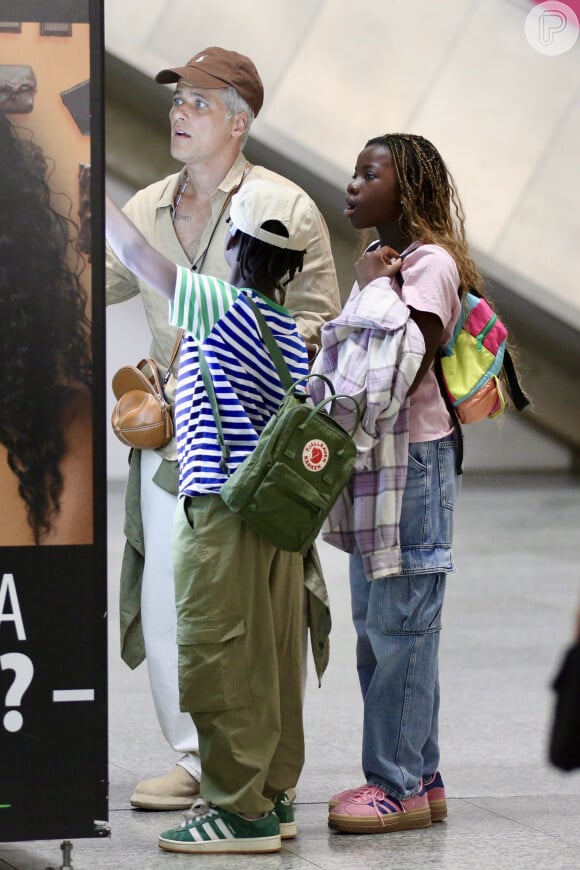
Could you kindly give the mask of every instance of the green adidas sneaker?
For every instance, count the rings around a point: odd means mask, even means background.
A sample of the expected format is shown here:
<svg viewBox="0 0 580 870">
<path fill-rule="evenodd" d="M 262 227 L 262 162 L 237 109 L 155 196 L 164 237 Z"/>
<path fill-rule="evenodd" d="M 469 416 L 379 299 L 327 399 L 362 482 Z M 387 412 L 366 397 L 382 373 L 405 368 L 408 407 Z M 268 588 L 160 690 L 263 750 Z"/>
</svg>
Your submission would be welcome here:
<svg viewBox="0 0 580 870">
<path fill-rule="evenodd" d="M 167 851 L 189 853 L 266 853 L 279 851 L 281 847 L 280 827 L 276 813 L 271 812 L 255 820 L 249 820 L 239 815 L 209 804 L 203 799 L 197 799 L 191 810 L 184 813 L 184 820 L 178 828 L 167 830 L 160 835 L 158 841 L 160 848 Z"/>
<path fill-rule="evenodd" d="M 272 800 L 274 801 L 274 811 L 278 819 L 280 828 L 280 836 L 282 840 L 297 837 L 297 829 L 293 804 L 290 800 L 286 792 L 278 793 Z"/>
</svg>

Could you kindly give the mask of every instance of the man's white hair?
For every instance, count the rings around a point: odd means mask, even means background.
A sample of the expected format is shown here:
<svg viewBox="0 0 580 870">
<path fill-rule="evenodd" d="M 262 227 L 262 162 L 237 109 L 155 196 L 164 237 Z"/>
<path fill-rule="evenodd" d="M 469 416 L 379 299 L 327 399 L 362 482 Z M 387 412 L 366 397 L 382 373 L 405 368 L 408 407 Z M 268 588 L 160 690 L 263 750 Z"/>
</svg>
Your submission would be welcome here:
<svg viewBox="0 0 580 870">
<path fill-rule="evenodd" d="M 251 126 L 255 118 L 254 113 L 246 101 L 233 86 L 229 86 L 219 90 L 220 96 L 226 108 L 228 119 L 241 112 L 245 113 L 247 117 L 247 126 L 243 136 L 241 137 L 240 144 L 243 149 L 249 135 Z"/>
</svg>

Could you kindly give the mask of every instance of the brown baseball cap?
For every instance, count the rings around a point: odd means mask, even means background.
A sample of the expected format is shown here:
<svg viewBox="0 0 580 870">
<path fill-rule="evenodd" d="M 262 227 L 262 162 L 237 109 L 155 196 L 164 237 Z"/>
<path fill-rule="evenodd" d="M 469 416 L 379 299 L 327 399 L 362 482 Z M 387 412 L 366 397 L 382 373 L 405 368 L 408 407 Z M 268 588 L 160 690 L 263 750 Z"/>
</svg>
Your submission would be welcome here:
<svg viewBox="0 0 580 870">
<path fill-rule="evenodd" d="M 262 82 L 254 64 L 247 56 L 218 47 L 210 47 L 197 54 L 187 62 L 185 66 L 161 70 L 155 77 L 156 81 L 164 84 L 176 82 L 181 78 L 194 86 L 213 89 L 231 86 L 244 98 L 257 117 L 262 106 L 264 94 Z"/>
</svg>

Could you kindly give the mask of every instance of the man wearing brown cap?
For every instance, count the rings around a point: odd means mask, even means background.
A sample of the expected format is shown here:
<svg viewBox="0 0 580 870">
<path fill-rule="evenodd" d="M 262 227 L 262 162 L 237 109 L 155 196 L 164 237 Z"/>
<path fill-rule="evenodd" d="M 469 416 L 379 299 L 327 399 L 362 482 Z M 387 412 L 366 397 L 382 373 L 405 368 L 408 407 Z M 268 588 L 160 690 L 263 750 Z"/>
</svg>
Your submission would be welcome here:
<svg viewBox="0 0 580 870">
<path fill-rule="evenodd" d="M 195 55 L 185 66 L 162 70 L 155 80 L 176 85 L 170 115 L 172 156 L 183 164 L 182 170 L 139 191 L 123 209 L 151 244 L 176 263 L 226 280 L 230 273 L 223 254 L 231 198 L 247 178 L 266 179 L 285 186 L 293 183 L 265 168 L 249 164 L 241 151 L 263 102 L 263 84 L 250 58 L 213 46 Z M 131 798 L 132 806 L 152 810 L 188 809 L 199 790 L 200 770 L 197 735 L 190 716 L 179 709 L 176 619 L 171 544 L 177 489 L 176 449 L 173 441 L 161 450 L 133 451 L 126 494 L 126 541 L 121 580 L 121 630 L 123 659 L 134 668 L 146 657 L 154 702 L 162 731 L 170 744 L 181 756 L 173 769 L 164 776 L 139 782 Z M 288 286 L 285 302 L 308 346 L 317 344 L 321 325 L 339 312 L 340 302 L 327 228 L 318 210 L 314 209 L 315 219 L 302 270 Z M 168 370 L 178 335 L 168 324 L 166 303 L 145 283 L 137 278 L 107 251 L 107 303 L 118 303 L 141 293 L 152 335 L 150 355 L 163 373 Z M 319 676 L 324 669 L 328 652 L 328 603 L 324 586 L 314 565 L 306 576 L 311 644 Z M 168 400 L 174 401 L 175 378 L 171 372 L 167 385 Z"/>
</svg>

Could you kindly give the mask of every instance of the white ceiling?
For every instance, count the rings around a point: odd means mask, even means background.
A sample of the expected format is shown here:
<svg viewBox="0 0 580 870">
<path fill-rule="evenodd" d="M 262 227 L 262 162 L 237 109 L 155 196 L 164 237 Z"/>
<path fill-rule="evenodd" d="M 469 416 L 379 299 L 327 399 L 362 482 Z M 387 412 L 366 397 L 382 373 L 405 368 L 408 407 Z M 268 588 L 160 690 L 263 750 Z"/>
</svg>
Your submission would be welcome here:
<svg viewBox="0 0 580 870">
<path fill-rule="evenodd" d="M 547 310 L 580 327 L 580 302 L 577 290 L 580 267 L 580 41 L 559 57 L 540 54 L 526 39 L 524 24 L 532 5 L 528 0 L 268 0 L 249 0 L 236 4 L 228 0 L 105 0 L 106 49 L 152 77 L 162 67 L 183 63 L 206 46 L 219 45 L 248 54 L 256 64 L 265 84 L 265 105 L 252 131 L 254 136 L 339 187 L 345 186 L 359 151 L 369 137 L 397 131 L 421 133 L 437 145 L 457 181 L 467 214 L 467 231 L 472 243 L 499 277 L 508 272 L 520 291 Z"/>
</svg>

